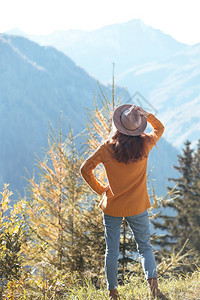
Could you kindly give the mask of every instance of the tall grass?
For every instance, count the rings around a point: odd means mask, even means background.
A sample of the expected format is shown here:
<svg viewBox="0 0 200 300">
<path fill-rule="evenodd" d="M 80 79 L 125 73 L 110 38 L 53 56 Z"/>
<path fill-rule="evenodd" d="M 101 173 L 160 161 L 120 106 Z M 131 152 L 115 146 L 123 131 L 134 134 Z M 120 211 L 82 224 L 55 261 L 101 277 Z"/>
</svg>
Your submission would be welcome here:
<svg viewBox="0 0 200 300">
<path fill-rule="evenodd" d="M 200 300 L 200 272 L 198 270 L 192 274 L 181 275 L 179 276 L 173 276 L 169 278 L 165 279 L 159 279 L 159 286 L 163 293 L 171 300 Z M 124 285 L 119 287 L 120 296 L 122 300 L 142 300 L 149 299 L 149 293 L 147 283 L 139 278 L 131 278 L 130 282 Z M 97 300 L 108 299 L 108 293 L 105 286 L 98 290 L 96 290 L 94 286 L 87 281 L 84 286 L 78 286 L 72 288 L 68 296 L 68 299 L 73 300 Z"/>
<path fill-rule="evenodd" d="M 91 279 L 81 279 L 72 275 L 71 282 L 69 276 L 62 276 L 58 281 L 53 277 L 50 285 L 48 281 L 38 280 L 37 276 L 31 278 L 25 277 L 23 279 L 10 281 L 5 289 L 0 292 L 0 299 L 19 300 L 75 300 L 108 300 L 108 293 L 105 282 L 103 278 L 102 283 L 97 288 Z M 159 286 L 161 290 L 169 300 L 200 300 L 200 269 L 192 273 L 169 275 L 168 278 L 158 278 Z M 131 275 L 123 285 L 119 285 L 118 289 L 120 294 L 121 300 L 145 300 L 149 299 L 149 291 L 147 283 L 142 276 L 137 275 L 135 276 Z"/>
</svg>

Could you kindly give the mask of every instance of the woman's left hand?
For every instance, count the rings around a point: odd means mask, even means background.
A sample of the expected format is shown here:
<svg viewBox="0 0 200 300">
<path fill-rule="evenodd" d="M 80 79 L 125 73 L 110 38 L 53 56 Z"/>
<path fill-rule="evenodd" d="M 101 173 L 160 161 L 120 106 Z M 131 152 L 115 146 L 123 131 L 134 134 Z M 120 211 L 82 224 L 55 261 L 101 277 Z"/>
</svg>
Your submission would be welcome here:
<svg viewBox="0 0 200 300">
<path fill-rule="evenodd" d="M 138 106 L 136 106 L 136 109 L 141 113 L 139 114 L 146 116 L 144 117 L 148 117 L 149 113 L 140 107 Z"/>
</svg>

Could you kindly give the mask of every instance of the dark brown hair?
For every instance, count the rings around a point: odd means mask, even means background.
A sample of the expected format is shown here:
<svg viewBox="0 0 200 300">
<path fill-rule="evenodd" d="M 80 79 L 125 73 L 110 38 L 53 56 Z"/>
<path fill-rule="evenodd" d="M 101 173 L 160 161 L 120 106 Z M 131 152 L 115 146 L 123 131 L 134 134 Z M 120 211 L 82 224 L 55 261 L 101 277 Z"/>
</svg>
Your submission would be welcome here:
<svg viewBox="0 0 200 300">
<path fill-rule="evenodd" d="M 149 136 L 144 133 L 142 135 L 134 136 L 128 136 L 121 133 L 117 130 L 115 134 L 112 136 L 111 143 L 114 153 L 113 157 L 119 162 L 124 162 L 122 163 L 128 164 L 132 162 L 135 162 L 144 158 L 148 156 L 147 150 L 145 146 L 145 138 L 152 140 Z"/>
</svg>

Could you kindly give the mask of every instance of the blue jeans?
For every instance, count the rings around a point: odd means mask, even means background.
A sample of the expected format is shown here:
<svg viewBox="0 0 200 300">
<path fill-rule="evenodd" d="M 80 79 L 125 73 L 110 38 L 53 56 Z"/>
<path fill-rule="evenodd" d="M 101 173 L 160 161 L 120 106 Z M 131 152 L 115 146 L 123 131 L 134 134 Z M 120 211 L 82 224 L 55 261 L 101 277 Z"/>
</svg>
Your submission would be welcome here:
<svg viewBox="0 0 200 300">
<path fill-rule="evenodd" d="M 141 257 L 141 261 L 145 276 L 146 279 L 151 278 L 157 277 L 156 268 L 156 264 L 155 259 L 150 242 L 150 236 L 149 219 L 147 209 L 143 213 L 136 215 L 130 216 L 125 218 L 131 228 L 134 235 L 135 241 L 137 245 L 137 250 Z M 117 288 L 118 263 L 119 249 L 120 235 L 121 225 L 123 217 L 115 217 L 104 214 L 103 218 L 105 229 L 106 250 L 105 257 L 105 271 L 107 280 L 107 284 L 108 290 L 111 290 Z"/>
</svg>

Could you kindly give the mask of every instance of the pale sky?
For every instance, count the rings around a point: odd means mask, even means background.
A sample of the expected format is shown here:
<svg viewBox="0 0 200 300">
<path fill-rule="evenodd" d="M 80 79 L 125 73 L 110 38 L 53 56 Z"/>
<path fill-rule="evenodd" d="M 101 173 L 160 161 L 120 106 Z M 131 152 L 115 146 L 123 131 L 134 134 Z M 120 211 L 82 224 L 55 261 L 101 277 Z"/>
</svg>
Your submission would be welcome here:
<svg viewBox="0 0 200 300">
<path fill-rule="evenodd" d="M 161 30 L 165 33 L 169 34 L 178 41 L 192 45 L 200 42 L 200 0 L 97 0 L 16 0 L 0 0 L 0 33 L 14 28 L 18 28 L 27 33 L 39 35 L 49 34 L 57 30 L 81 29 L 82 30 L 93 30 L 110 24 L 127 22 L 132 19 L 141 19 L 145 24 Z"/>
</svg>

